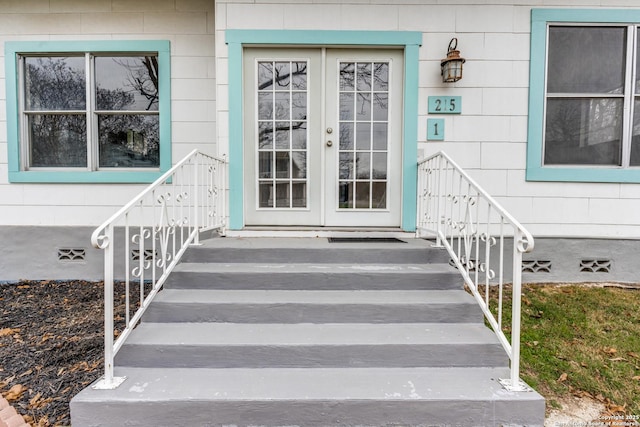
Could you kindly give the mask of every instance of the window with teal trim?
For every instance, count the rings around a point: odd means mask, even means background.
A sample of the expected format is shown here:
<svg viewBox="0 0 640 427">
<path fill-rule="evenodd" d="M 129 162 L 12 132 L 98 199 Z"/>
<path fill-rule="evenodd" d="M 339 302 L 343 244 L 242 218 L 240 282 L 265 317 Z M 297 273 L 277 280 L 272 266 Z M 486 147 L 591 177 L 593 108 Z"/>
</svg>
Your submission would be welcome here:
<svg viewBox="0 0 640 427">
<path fill-rule="evenodd" d="M 168 127 L 163 122 L 170 121 L 168 103 L 169 69 L 164 69 L 168 63 L 168 42 L 154 43 L 167 48 L 161 50 L 121 50 L 113 49 L 117 44 L 108 42 L 95 43 L 96 50 L 91 50 L 91 45 L 72 44 L 71 49 L 35 51 L 27 41 L 23 48 L 18 41 L 6 49 L 15 49 L 15 63 L 10 65 L 8 76 L 16 77 L 6 99 L 11 103 L 10 92 L 15 96 L 15 105 L 8 109 L 8 120 L 13 120 L 9 129 L 10 149 L 10 180 L 16 182 L 150 182 L 171 164 L 167 155 Z M 49 43 L 50 47 L 63 48 L 65 42 Z M 128 42 L 122 42 L 121 48 L 126 49 Z M 143 42 L 131 42 L 137 47 Z"/>
<path fill-rule="evenodd" d="M 629 18 L 638 17 L 638 11 L 631 11 L 627 14 L 620 11 L 556 10 L 549 9 L 532 11 L 532 43 L 528 164 L 527 177 L 531 180 L 602 182 L 640 182 L 640 26 Z"/>
</svg>

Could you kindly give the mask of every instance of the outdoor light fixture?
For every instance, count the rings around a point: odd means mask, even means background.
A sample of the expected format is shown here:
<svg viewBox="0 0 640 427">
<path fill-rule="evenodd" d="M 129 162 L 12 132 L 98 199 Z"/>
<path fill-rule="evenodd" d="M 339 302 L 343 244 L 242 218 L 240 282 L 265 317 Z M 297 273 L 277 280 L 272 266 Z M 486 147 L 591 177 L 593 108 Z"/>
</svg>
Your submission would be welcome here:
<svg viewBox="0 0 640 427">
<path fill-rule="evenodd" d="M 457 48 L 457 38 L 452 38 L 449 44 L 446 58 L 441 60 L 441 73 L 444 83 L 450 83 L 458 81 L 462 78 L 463 64 L 466 60 L 460 56 L 460 52 Z"/>
</svg>

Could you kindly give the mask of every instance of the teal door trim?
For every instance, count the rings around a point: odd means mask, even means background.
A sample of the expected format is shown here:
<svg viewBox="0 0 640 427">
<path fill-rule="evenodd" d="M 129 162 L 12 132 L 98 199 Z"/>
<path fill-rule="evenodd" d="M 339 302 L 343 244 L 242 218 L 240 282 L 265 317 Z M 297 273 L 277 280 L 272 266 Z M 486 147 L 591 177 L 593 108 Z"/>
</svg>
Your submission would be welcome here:
<svg viewBox="0 0 640 427">
<path fill-rule="evenodd" d="M 229 96 L 229 227 L 232 231 L 244 228 L 243 183 L 243 89 L 242 66 L 244 45 L 261 46 L 374 46 L 387 47 L 398 46 L 404 48 L 404 73 L 403 158 L 402 185 L 402 230 L 410 232 L 415 231 L 416 223 L 417 193 L 417 133 L 418 111 L 418 58 L 419 48 L 422 42 L 422 32 L 388 31 L 343 31 L 269 30 L 226 30 L 226 42 L 228 46 Z"/>
</svg>

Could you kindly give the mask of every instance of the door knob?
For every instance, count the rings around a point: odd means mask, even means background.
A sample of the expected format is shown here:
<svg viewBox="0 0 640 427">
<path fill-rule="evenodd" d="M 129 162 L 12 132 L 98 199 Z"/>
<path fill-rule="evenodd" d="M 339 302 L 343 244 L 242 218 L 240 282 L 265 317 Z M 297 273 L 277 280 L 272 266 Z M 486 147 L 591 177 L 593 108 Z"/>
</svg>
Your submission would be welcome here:
<svg viewBox="0 0 640 427">
<path fill-rule="evenodd" d="M 328 133 L 326 134 L 331 134 L 333 131 L 334 130 L 330 127 L 328 127 L 326 131 Z"/>
<path fill-rule="evenodd" d="M 329 139 L 326 143 L 327 147 L 331 147 L 333 144 L 334 143 L 330 140 Z"/>
</svg>

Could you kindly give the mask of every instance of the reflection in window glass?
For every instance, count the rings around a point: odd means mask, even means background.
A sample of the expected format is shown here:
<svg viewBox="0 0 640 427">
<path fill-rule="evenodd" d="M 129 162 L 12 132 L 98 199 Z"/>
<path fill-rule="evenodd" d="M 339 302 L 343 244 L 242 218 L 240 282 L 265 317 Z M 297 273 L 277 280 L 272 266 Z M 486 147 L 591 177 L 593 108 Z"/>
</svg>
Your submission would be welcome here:
<svg viewBox="0 0 640 427">
<path fill-rule="evenodd" d="M 259 61 L 257 65 L 257 117 L 258 135 L 257 154 L 259 164 L 258 187 L 258 208 L 304 208 L 307 204 L 306 186 L 307 168 L 307 106 L 308 102 L 307 83 L 307 61 Z"/>
<path fill-rule="evenodd" d="M 52 115 L 38 114 L 28 116 L 28 123 L 30 146 L 30 166 L 35 167 L 87 167 L 86 119 L 84 115 Z"/>
<path fill-rule="evenodd" d="M 632 129 L 632 133 L 630 166 L 640 166 L 640 97 L 636 97 L 634 104 L 634 113 Z"/>
<path fill-rule="evenodd" d="M 159 117 L 155 115 L 100 115 L 98 121 L 99 147 L 99 167 L 124 168 L 128 167 L 143 168 L 158 168 L 160 159 L 159 150 Z"/>
<path fill-rule="evenodd" d="M 96 94 L 96 109 L 101 110 L 157 111 L 159 106 L 158 67 L 157 56 L 141 56 L 105 57 L 99 56 L 95 58 Z"/>
<path fill-rule="evenodd" d="M 545 141 L 545 164 L 596 164 L 619 165 L 621 160 L 622 110 L 623 104 L 622 99 L 601 98 L 597 99 L 549 99 L 547 103 L 547 111 Z"/>
<path fill-rule="evenodd" d="M 26 110 L 48 111 L 57 110 L 84 110 L 86 106 L 86 90 L 85 57 L 27 57 L 24 62 Z"/>
<path fill-rule="evenodd" d="M 338 177 L 340 181 L 338 199 L 339 209 L 387 209 L 387 162 L 388 138 L 389 62 L 344 62 L 339 64 L 339 98 L 339 164 Z"/>
<path fill-rule="evenodd" d="M 92 56 L 88 53 L 82 53 L 77 56 L 24 56 L 24 109 L 22 113 L 28 129 L 24 139 L 29 146 L 29 158 L 26 167 L 81 167 L 93 170 L 101 168 L 160 168 L 159 95 L 159 69 L 157 56 L 152 55 Z M 87 119 L 96 131 L 97 139 L 86 131 L 88 127 Z M 98 154 L 88 159 L 88 151 Z M 57 114 L 44 114 L 54 110 Z M 86 99 L 88 91 L 92 99 Z M 68 111 L 74 114 L 60 114 Z"/>
<path fill-rule="evenodd" d="M 549 31 L 548 72 L 547 91 L 553 93 L 604 93 L 619 94 L 623 93 L 625 68 L 626 48 L 626 27 L 574 27 L 552 26 Z"/>
</svg>

